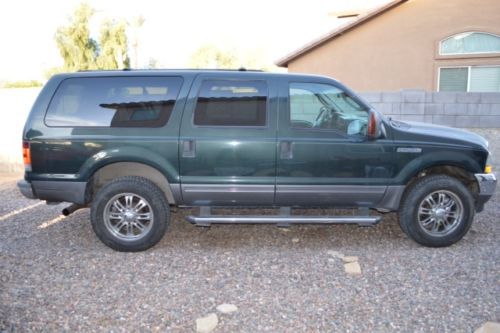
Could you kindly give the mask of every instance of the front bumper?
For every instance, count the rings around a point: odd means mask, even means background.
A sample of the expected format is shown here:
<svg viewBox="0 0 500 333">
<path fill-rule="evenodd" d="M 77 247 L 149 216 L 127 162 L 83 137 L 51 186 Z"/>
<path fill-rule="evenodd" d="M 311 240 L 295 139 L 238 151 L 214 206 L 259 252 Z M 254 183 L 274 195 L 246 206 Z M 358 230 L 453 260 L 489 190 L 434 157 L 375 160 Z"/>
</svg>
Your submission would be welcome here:
<svg viewBox="0 0 500 333">
<path fill-rule="evenodd" d="M 478 196 L 476 202 L 476 211 L 479 212 L 484 209 L 484 204 L 495 194 L 497 181 L 495 174 L 490 173 L 488 174 L 475 174 L 475 176 L 479 186 L 479 191 Z"/>
</svg>

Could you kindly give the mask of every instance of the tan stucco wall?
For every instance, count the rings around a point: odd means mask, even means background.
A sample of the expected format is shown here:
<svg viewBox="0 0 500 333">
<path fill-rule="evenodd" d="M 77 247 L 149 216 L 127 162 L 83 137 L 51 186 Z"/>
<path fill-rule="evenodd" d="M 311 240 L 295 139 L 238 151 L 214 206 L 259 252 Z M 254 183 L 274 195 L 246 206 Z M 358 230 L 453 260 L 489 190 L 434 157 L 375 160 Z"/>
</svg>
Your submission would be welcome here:
<svg viewBox="0 0 500 333">
<path fill-rule="evenodd" d="M 500 55 L 493 57 L 479 57 L 472 59 L 441 59 L 438 55 L 438 42 L 448 36 L 465 31 L 482 31 L 500 34 L 500 0 L 410 0 L 362 24 L 340 36 L 314 49 L 290 62 L 288 66 L 289 72 L 312 73 L 326 75 L 336 78 L 355 89 L 361 91 L 393 91 L 403 89 L 414 89 L 437 90 L 438 67 L 445 66 L 494 64 L 500 66 Z"/>
</svg>

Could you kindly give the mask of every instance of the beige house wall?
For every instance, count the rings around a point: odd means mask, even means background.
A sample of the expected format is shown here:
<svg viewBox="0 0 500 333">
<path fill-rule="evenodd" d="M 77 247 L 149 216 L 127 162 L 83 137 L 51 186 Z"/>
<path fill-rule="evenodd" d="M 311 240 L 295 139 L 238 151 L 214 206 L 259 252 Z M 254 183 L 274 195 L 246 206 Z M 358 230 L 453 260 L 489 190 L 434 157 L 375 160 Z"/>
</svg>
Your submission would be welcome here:
<svg viewBox="0 0 500 333">
<path fill-rule="evenodd" d="M 500 34 L 500 0 L 409 0 L 323 44 L 296 58 L 288 63 L 288 72 L 321 74 L 333 77 L 359 91 L 396 91 L 402 89 L 423 89 L 429 91 L 437 91 L 438 67 L 469 65 L 500 65 L 500 54 L 486 57 L 480 56 L 470 58 L 442 57 L 438 55 L 439 41 L 453 34 L 468 31 L 481 31 Z"/>
</svg>

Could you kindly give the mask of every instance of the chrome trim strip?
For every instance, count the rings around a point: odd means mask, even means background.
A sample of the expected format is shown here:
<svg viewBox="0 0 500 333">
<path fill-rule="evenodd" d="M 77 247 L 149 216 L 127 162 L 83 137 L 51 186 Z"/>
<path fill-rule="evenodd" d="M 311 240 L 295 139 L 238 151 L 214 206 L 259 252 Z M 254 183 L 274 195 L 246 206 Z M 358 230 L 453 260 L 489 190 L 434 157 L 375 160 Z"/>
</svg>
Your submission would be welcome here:
<svg viewBox="0 0 500 333">
<path fill-rule="evenodd" d="M 199 193 L 224 193 L 228 192 L 249 193 L 274 193 L 275 187 L 274 185 L 239 185 L 229 184 L 230 185 L 223 184 L 187 184 L 182 186 L 183 192 L 190 193 L 194 192 Z"/>
<path fill-rule="evenodd" d="M 232 223 L 249 224 L 272 224 L 276 223 L 293 224 L 350 224 L 373 225 L 381 221 L 381 216 L 300 216 L 296 215 L 284 216 L 272 216 L 259 215 L 237 216 L 218 216 L 214 215 L 204 216 L 191 216 L 193 215 L 185 217 L 187 221 L 194 224 L 206 225 L 213 224 L 228 224 Z"/>
<path fill-rule="evenodd" d="M 260 185 L 212 184 L 187 184 L 182 186 L 182 195 L 184 204 L 191 205 L 230 205 L 234 206 L 241 205 L 257 205 L 270 206 L 274 203 L 275 185 Z"/>
<path fill-rule="evenodd" d="M 344 194 L 359 193 L 382 194 L 386 192 L 387 186 L 377 186 L 355 185 L 277 185 L 276 190 L 282 193 L 321 193 Z"/>
</svg>

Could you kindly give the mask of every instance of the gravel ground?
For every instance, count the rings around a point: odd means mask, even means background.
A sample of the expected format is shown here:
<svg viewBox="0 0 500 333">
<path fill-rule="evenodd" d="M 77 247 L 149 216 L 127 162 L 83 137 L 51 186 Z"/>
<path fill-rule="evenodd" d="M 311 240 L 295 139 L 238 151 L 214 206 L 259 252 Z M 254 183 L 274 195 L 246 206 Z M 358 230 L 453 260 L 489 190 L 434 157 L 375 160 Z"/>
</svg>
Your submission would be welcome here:
<svg viewBox="0 0 500 333">
<path fill-rule="evenodd" d="M 13 180 L 3 180 L 0 187 L 0 331 L 159 332 L 195 332 L 197 319 L 215 312 L 218 316 L 218 325 L 214 332 L 470 332 L 487 321 L 500 321 L 500 260 L 499 235 L 500 195 L 488 204 L 484 213 L 478 214 L 469 235 L 456 245 L 441 249 L 424 248 L 406 238 L 400 230 L 394 214 L 385 215 L 382 223 L 372 229 L 349 226 L 296 226 L 286 230 L 271 226 L 215 226 L 208 229 L 194 227 L 183 220 L 188 211 L 180 210 L 174 214 L 169 231 L 160 243 L 149 251 L 140 253 L 119 253 L 108 248 L 98 241 L 90 226 L 88 209 L 81 210 L 66 218 L 59 218 L 62 206 L 33 205 L 38 202 L 24 199 L 17 191 Z M 340 254 L 358 257 L 361 275 L 346 274 Z M 224 314 L 217 311 L 216 307 L 223 303 L 235 304 L 238 308 L 236 312 Z"/>
</svg>

